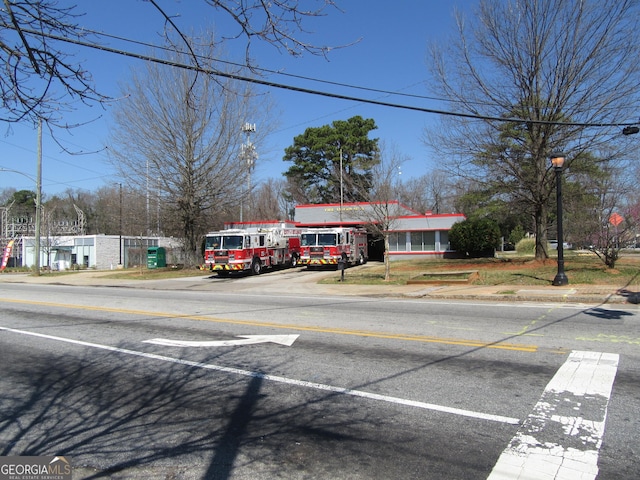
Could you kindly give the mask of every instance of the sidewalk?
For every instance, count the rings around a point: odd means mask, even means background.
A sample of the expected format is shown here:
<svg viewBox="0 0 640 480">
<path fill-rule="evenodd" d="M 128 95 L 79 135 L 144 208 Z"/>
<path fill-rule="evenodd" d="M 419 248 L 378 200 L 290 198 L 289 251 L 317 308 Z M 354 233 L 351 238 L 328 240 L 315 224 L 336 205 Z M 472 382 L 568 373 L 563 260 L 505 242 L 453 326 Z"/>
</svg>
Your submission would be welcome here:
<svg viewBox="0 0 640 480">
<path fill-rule="evenodd" d="M 48 275 L 36 276 L 26 273 L 0 273 L 0 291 L 2 283 L 54 284 L 61 285 L 92 286 L 117 286 L 127 288 L 154 289 L 163 290 L 231 291 L 238 292 L 276 294 L 284 292 L 291 294 L 345 295 L 395 297 L 434 299 L 445 299 L 526 302 L 553 302 L 598 304 L 640 304 L 640 288 L 626 289 L 620 286 L 604 285 L 530 286 L 514 285 L 483 286 L 462 284 L 450 285 L 378 285 L 324 284 L 292 278 L 280 275 L 277 282 L 255 281 L 264 277 L 246 277 L 246 281 L 222 284 L 212 280 L 210 274 L 194 274 L 194 276 L 156 280 L 118 279 L 110 278 L 114 271 L 85 271 L 60 275 Z"/>
<path fill-rule="evenodd" d="M 462 298 L 479 300 L 533 302 L 554 302 L 600 304 L 617 304 L 632 303 L 637 304 L 640 299 L 640 293 L 628 291 L 613 286 L 593 285 L 568 285 L 563 287 L 547 286 L 478 286 L 468 285 L 466 286 L 449 286 L 430 292 L 429 296 L 433 298 Z"/>
<path fill-rule="evenodd" d="M 339 285 L 328 285 L 318 284 L 317 287 L 327 293 L 347 295 L 374 296 L 394 296 L 412 298 L 439 299 L 448 299 L 502 302 L 551 302 L 599 304 L 636 304 L 640 302 L 640 293 L 621 290 L 617 287 L 613 286 L 581 285 L 569 285 L 564 287 L 544 286 L 511 286 L 507 285 L 491 286 L 466 285 L 405 285 L 399 286 Z"/>
</svg>

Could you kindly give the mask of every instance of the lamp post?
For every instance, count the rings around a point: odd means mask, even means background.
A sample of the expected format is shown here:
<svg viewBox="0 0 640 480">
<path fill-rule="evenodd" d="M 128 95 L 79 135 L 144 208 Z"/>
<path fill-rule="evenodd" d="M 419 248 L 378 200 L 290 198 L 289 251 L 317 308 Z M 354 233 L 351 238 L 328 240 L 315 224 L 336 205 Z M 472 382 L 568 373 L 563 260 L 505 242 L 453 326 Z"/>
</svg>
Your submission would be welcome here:
<svg viewBox="0 0 640 480">
<path fill-rule="evenodd" d="M 550 157 L 556 176 L 556 188 L 557 210 L 557 267 L 558 265 L 557 273 L 552 283 L 555 286 L 563 286 L 568 284 L 569 282 L 564 270 L 563 226 L 562 205 L 562 175 L 565 158 L 564 154 L 560 153 L 553 153 Z"/>
</svg>

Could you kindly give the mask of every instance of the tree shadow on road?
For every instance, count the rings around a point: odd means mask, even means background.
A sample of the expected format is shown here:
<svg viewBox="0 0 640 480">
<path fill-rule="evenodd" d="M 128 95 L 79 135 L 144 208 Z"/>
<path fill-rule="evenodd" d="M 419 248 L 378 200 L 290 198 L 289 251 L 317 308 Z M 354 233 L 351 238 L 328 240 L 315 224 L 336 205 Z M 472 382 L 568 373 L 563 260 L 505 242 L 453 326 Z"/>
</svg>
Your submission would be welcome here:
<svg viewBox="0 0 640 480">
<path fill-rule="evenodd" d="M 149 358 L 127 355 L 119 352 L 90 349 L 80 356 L 62 355 L 55 348 L 30 351 L 27 361 L 5 365 L 0 383 L 0 456 L 64 455 L 72 459 L 75 478 L 203 478 L 228 479 L 239 469 L 255 473 L 263 478 L 277 478 L 284 466 L 304 475 L 329 478 L 336 463 L 346 464 L 345 457 L 371 458 L 371 448 L 389 449 L 397 445 L 397 438 L 366 438 L 371 424 L 384 425 L 390 418 L 367 420 L 368 413 L 349 401 L 341 402 L 339 415 L 327 415 L 326 393 L 309 390 L 299 395 L 295 386 L 274 384 L 264 393 L 265 376 L 259 373 L 242 375 L 206 369 L 207 362 L 223 362 L 225 353 L 206 354 L 198 365 L 183 364 L 179 360 L 154 354 Z M 365 471 L 359 478 L 374 478 L 385 461 L 381 456 L 352 468 Z M 19 358 L 20 346 L 8 345 L 5 358 Z M 410 448 L 404 455 L 421 460 Z M 323 452 L 324 462 L 318 459 L 317 452 Z"/>
</svg>

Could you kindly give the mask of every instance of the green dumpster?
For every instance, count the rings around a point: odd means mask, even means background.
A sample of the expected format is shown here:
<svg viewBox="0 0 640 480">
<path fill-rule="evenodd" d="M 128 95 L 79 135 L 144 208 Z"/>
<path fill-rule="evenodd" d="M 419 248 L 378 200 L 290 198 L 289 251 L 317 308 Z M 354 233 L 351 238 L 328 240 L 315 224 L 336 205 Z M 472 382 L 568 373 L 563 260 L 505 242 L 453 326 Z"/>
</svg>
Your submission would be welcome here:
<svg viewBox="0 0 640 480">
<path fill-rule="evenodd" d="M 164 247 L 148 247 L 147 252 L 147 268 L 152 269 L 166 267 L 166 252 Z"/>
</svg>

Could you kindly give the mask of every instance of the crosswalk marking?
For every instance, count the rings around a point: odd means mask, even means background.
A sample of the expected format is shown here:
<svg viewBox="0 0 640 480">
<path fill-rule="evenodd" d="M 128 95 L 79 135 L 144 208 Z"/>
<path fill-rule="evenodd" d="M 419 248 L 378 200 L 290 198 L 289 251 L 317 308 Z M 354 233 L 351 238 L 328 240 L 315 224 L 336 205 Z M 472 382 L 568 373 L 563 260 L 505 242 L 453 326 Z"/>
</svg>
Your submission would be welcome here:
<svg viewBox="0 0 640 480">
<path fill-rule="evenodd" d="M 619 361 L 619 354 L 595 352 L 573 351 L 549 383 L 535 407 L 499 458 L 487 480 L 515 480 L 534 479 L 555 480 L 594 480 L 598 473 L 597 459 L 604 433 L 607 409 Z"/>
</svg>

